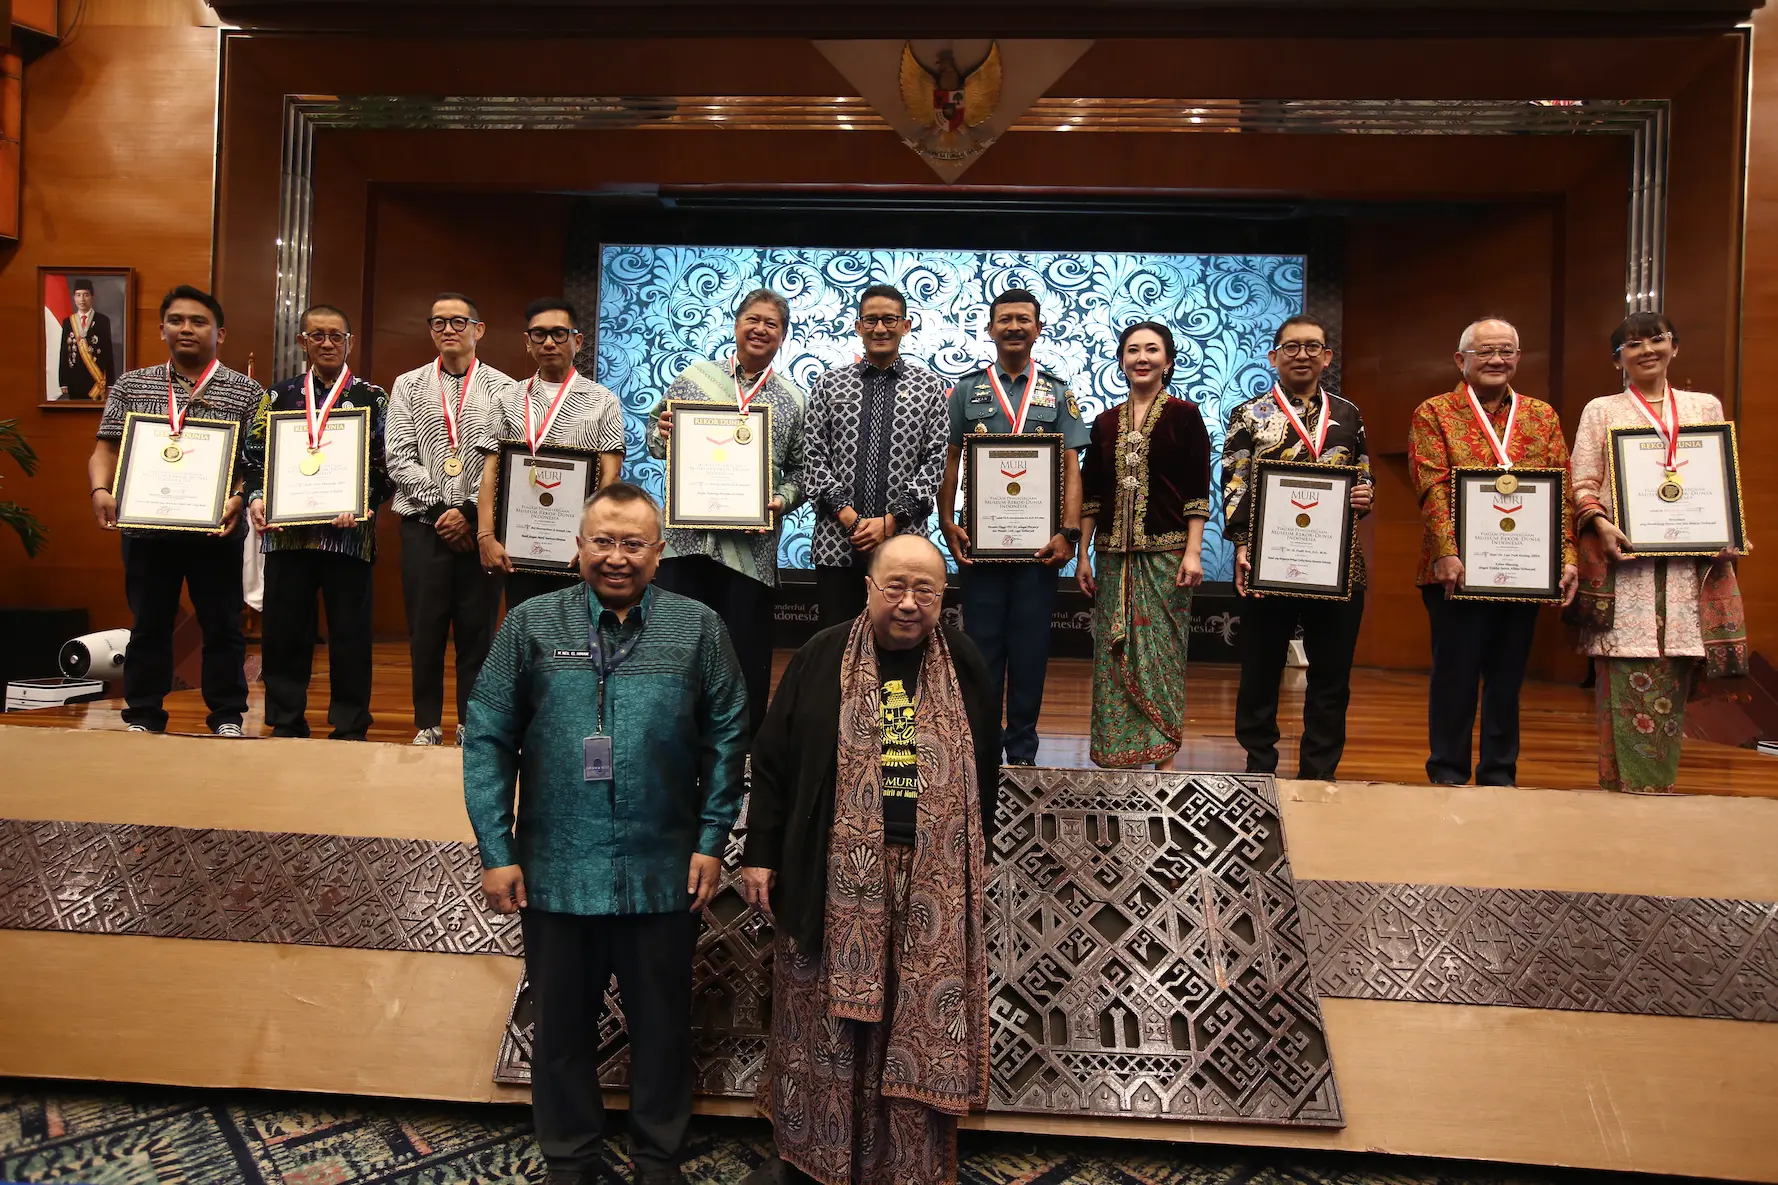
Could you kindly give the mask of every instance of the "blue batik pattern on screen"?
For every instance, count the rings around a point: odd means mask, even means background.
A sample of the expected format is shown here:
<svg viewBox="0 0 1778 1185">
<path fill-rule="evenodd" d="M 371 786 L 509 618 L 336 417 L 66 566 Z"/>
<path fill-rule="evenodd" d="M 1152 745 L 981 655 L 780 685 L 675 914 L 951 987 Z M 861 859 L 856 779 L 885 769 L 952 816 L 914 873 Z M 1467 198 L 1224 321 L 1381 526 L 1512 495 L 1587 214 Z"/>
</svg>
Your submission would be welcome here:
<svg viewBox="0 0 1778 1185">
<path fill-rule="evenodd" d="M 791 305 L 791 323 L 776 365 L 806 391 L 824 369 L 853 361 L 860 349 L 853 326 L 858 294 L 871 283 L 890 282 L 905 292 L 915 327 L 904 342 L 903 353 L 953 382 L 994 357 L 987 331 L 987 302 L 1004 288 L 1027 288 L 1039 298 L 1046 327 L 1034 353 L 1039 364 L 1069 381 L 1087 421 L 1128 393 L 1115 359 L 1117 333 L 1131 322 L 1153 319 L 1170 326 L 1180 351 L 1170 391 L 1198 405 L 1212 438 L 1212 489 L 1220 489 L 1220 454 L 1227 417 L 1239 404 L 1268 390 L 1272 381 L 1265 358 L 1275 326 L 1304 307 L 1305 259 L 1298 255 L 1155 254 L 616 245 L 601 247 L 597 379 L 619 396 L 626 417 L 626 475 L 660 496 L 663 485 L 663 463 L 646 454 L 646 414 L 682 369 L 699 358 L 731 356 L 734 306 L 749 289 L 768 286 L 784 295 Z M 1202 546 L 1206 579 L 1232 580 L 1233 548 L 1223 537 L 1219 497 Z M 806 505 L 788 520 L 782 539 L 780 566 L 809 568 L 810 510 Z"/>
</svg>

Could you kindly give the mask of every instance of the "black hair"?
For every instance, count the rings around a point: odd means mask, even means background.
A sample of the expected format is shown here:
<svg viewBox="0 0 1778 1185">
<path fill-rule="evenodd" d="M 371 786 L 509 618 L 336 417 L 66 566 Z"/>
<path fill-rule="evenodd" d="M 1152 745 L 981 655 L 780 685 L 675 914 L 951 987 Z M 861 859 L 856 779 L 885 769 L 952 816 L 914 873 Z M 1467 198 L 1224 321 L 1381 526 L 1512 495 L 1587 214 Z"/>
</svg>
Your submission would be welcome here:
<svg viewBox="0 0 1778 1185">
<path fill-rule="evenodd" d="M 762 287 L 751 290 L 741 300 L 736 308 L 735 316 L 737 320 L 756 304 L 769 303 L 775 307 L 782 322 L 787 328 L 790 320 L 790 310 L 786 298 L 774 290 Z"/>
<path fill-rule="evenodd" d="M 1626 342 L 1635 339 L 1642 339 L 1662 333 L 1669 334 L 1674 347 L 1678 345 L 1679 336 L 1676 328 L 1665 313 L 1644 311 L 1628 315 L 1610 335 L 1610 344 L 1614 357 L 1618 355 Z"/>
<path fill-rule="evenodd" d="M 95 293 L 95 288 L 92 280 L 87 278 L 77 278 L 72 282 L 71 291 L 76 292 L 84 290 L 90 293 Z"/>
<path fill-rule="evenodd" d="M 900 307 L 902 316 L 906 316 L 907 308 L 907 301 L 902 292 L 894 286 L 884 283 L 871 284 L 864 290 L 859 299 L 859 312 L 862 316 L 863 306 L 868 300 L 878 297 L 892 299 L 896 301 Z"/>
<path fill-rule="evenodd" d="M 317 313 L 338 315 L 345 324 L 348 335 L 353 331 L 349 317 L 344 310 L 332 305 L 323 303 L 311 305 L 303 311 L 299 319 L 299 326 L 303 331 L 307 331 L 307 323 L 310 316 Z"/>
<path fill-rule="evenodd" d="M 476 303 L 468 296 L 460 292 L 448 291 L 439 293 L 432 299 L 431 306 L 435 307 L 438 303 L 446 301 L 460 301 L 468 307 L 472 319 L 479 321 L 480 317 Z"/>
<path fill-rule="evenodd" d="M 1029 291 L 1021 288 L 1015 288 L 1004 291 L 994 298 L 989 307 L 989 319 L 990 325 L 996 316 L 998 307 L 1004 304 L 1030 304 L 1033 308 L 1037 320 L 1041 322 L 1041 308 L 1037 297 Z"/>
<path fill-rule="evenodd" d="M 1122 352 L 1129 338 L 1137 331 L 1148 330 L 1157 334 L 1162 340 L 1168 364 L 1162 383 L 1163 388 L 1171 383 L 1174 372 L 1174 362 L 1177 352 L 1175 341 L 1170 329 L 1164 324 L 1154 321 L 1141 321 L 1128 326 L 1119 334 L 1117 354 L 1121 364 Z"/>
<path fill-rule="evenodd" d="M 583 516 L 597 504 L 608 502 L 621 506 L 645 504 L 653 511 L 657 522 L 657 529 L 664 524 L 659 505 L 650 493 L 638 485 L 627 481 L 619 480 L 602 486 L 583 503 Z"/>
<path fill-rule="evenodd" d="M 224 327 L 224 315 L 221 303 L 210 293 L 190 285 L 181 284 L 175 287 L 164 296 L 160 305 L 160 319 L 164 322 L 167 311 L 174 302 L 180 300 L 189 300 L 203 305 L 212 315 L 219 329 Z"/>
<path fill-rule="evenodd" d="M 527 328 L 536 316 L 549 311 L 561 311 L 566 313 L 570 321 L 570 327 L 578 332 L 579 326 L 578 313 L 574 306 L 564 298 L 554 297 L 544 297 L 532 301 L 524 310 L 524 318 Z"/>
<path fill-rule="evenodd" d="M 1281 344 L 1285 330 L 1293 326 L 1310 326 L 1321 330 L 1324 342 L 1331 345 L 1331 332 L 1329 326 L 1318 317 L 1305 313 L 1301 313 L 1286 318 L 1275 330 L 1272 346 L 1274 350 Z"/>
</svg>

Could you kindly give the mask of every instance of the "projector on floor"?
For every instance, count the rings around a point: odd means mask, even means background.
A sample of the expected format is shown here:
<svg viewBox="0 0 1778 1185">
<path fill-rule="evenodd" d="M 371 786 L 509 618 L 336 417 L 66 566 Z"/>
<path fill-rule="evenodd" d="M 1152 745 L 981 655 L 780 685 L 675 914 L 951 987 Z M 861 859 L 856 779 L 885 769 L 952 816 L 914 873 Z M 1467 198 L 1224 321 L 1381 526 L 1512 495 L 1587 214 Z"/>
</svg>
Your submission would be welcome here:
<svg viewBox="0 0 1778 1185">
<path fill-rule="evenodd" d="M 5 707 L 6 712 L 60 706 L 68 704 L 94 701 L 106 697 L 106 684 L 99 679 L 54 677 L 12 681 L 6 684 Z"/>
</svg>

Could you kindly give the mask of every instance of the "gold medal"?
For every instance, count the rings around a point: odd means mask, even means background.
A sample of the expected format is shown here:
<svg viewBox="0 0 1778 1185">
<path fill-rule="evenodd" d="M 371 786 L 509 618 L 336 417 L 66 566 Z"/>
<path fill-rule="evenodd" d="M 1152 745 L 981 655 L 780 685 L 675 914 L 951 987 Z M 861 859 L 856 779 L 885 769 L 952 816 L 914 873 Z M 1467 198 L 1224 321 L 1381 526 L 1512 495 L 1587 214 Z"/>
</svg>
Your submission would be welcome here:
<svg viewBox="0 0 1778 1185">
<path fill-rule="evenodd" d="M 1006 487 L 1006 491 L 1009 496 L 1016 496 L 1020 493 L 1021 489 L 1020 483 L 1016 481 L 1010 481 Z"/>
<path fill-rule="evenodd" d="M 553 505 L 554 498 L 551 493 L 545 491 L 539 493 L 539 501 L 542 506 L 547 507 Z"/>
<path fill-rule="evenodd" d="M 1503 495 L 1510 495 L 1516 492 L 1519 484 L 1518 478 L 1509 471 L 1498 475 L 1493 486 L 1497 492 Z"/>
<path fill-rule="evenodd" d="M 973 430 L 977 434 L 987 434 L 988 430 L 986 422 L 978 419 Z"/>
<path fill-rule="evenodd" d="M 463 464 L 460 458 L 455 455 L 449 455 L 443 463 L 443 470 L 448 477 L 454 478 L 460 476 L 463 471 Z"/>
<path fill-rule="evenodd" d="M 319 450 L 310 450 L 301 460 L 298 467 L 301 474 L 305 476 L 314 476 L 321 467 L 323 458 Z"/>
<path fill-rule="evenodd" d="M 1306 513 L 1300 513 L 1296 516 L 1295 523 L 1300 528 L 1307 528 L 1311 523 L 1311 517 Z"/>
<path fill-rule="evenodd" d="M 744 422 L 736 428 L 734 435 L 734 439 L 737 444 L 744 445 L 748 444 L 752 438 L 751 428 Z"/>
<path fill-rule="evenodd" d="M 177 443 L 169 442 L 163 449 L 161 454 L 166 462 L 174 464 L 180 462 L 184 454 L 182 449 Z"/>
<path fill-rule="evenodd" d="M 1511 532 L 1515 530 L 1516 524 L 1514 520 L 1510 517 L 1504 517 L 1500 523 L 1500 529 L 1504 532 Z"/>
<path fill-rule="evenodd" d="M 1657 496 L 1662 500 L 1669 503 L 1676 502 L 1682 497 L 1683 490 L 1679 475 L 1676 471 L 1670 471 L 1665 474 L 1665 479 L 1657 490 Z"/>
</svg>

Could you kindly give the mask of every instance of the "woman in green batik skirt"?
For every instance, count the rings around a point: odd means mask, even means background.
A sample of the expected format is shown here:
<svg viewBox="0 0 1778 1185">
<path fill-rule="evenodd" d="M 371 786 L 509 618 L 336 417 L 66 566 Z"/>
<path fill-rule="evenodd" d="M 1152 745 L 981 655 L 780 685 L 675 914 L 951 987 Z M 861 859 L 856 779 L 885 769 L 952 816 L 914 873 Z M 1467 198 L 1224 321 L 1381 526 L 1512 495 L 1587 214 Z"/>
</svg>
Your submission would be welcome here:
<svg viewBox="0 0 1778 1185">
<path fill-rule="evenodd" d="M 1171 330 L 1157 322 L 1141 322 L 1125 329 L 1119 339 L 1119 364 L 1129 385 L 1129 399 L 1097 416 L 1083 466 L 1083 537 L 1093 548 L 1081 554 L 1077 577 L 1081 590 L 1095 602 L 1091 757 L 1101 767 L 1130 768 L 1153 762 L 1161 769 L 1172 769 L 1183 735 L 1191 592 L 1203 579 L 1200 555 L 1203 526 L 1209 514 L 1210 441 L 1197 407 L 1167 393 L 1176 352 Z"/>
</svg>

